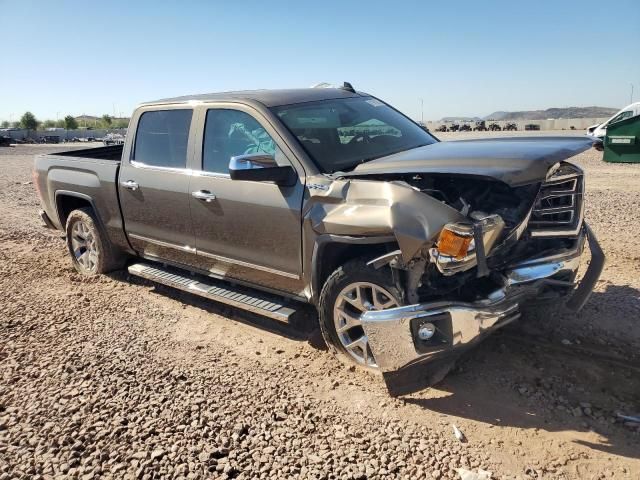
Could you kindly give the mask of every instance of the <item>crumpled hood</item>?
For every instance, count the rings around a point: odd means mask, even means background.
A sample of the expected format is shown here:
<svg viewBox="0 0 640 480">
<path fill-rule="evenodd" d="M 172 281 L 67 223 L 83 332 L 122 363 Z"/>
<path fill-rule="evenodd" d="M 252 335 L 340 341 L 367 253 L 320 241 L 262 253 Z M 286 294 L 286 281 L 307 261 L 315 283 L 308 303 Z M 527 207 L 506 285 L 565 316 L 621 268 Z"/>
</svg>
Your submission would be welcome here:
<svg viewBox="0 0 640 480">
<path fill-rule="evenodd" d="M 368 175 L 414 173 L 433 173 L 470 175 L 492 178 L 503 182 L 511 186 L 523 185 L 544 180 L 550 167 L 555 164 L 589 149 L 595 140 L 587 136 L 573 137 L 514 137 L 440 142 L 380 158 L 357 166 L 354 170 L 343 175 L 346 177 Z"/>
</svg>

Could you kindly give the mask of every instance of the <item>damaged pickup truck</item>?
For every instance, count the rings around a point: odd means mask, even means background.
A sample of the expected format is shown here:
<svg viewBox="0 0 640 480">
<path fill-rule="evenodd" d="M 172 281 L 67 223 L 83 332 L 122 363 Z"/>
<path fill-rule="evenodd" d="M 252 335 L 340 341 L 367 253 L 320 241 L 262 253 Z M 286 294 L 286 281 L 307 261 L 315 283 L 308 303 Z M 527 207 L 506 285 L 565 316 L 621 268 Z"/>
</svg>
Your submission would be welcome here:
<svg viewBox="0 0 640 480">
<path fill-rule="evenodd" d="M 125 144 L 35 157 L 34 180 L 43 205 L 41 216 L 46 226 L 64 231 L 73 266 L 82 274 L 95 275 L 126 266 L 131 274 L 289 323 L 303 302 L 314 304 L 326 343 L 345 360 L 382 372 L 391 394 L 403 394 L 441 379 L 459 354 L 490 332 L 518 318 L 523 305 L 533 301 L 565 298 L 567 307 L 578 311 L 586 302 L 603 268 L 604 256 L 583 217 L 584 172 L 565 160 L 593 146 L 589 137 L 528 137 L 442 142 L 386 103 L 346 85 L 342 88 L 236 92 L 182 97 L 141 104 L 133 114 Z M 592 255 L 589 267 L 579 281 L 576 272 L 586 243 Z"/>
</svg>

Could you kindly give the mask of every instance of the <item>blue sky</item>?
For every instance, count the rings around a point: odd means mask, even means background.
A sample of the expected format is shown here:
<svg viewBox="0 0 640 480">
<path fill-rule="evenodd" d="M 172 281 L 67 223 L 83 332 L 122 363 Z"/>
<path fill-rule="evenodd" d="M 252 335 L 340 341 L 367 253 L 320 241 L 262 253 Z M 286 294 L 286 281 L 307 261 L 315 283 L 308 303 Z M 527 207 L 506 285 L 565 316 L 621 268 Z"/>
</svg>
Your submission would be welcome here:
<svg viewBox="0 0 640 480">
<path fill-rule="evenodd" d="M 635 84 L 634 100 L 640 100 L 640 1 L 594 1 L 488 1 L 332 1 L 187 1 L 65 1 L 51 2 L 0 0 L 2 56 L 0 71 L 0 120 L 17 119 L 25 110 L 32 110 L 40 120 L 68 114 L 128 114 L 138 102 L 171 96 L 237 89 L 305 87 L 324 81 L 338 84 L 347 79 L 357 88 L 382 98 L 419 120 L 423 98 L 425 120 L 450 115 L 486 115 L 494 111 L 589 105 L 621 107 L 629 102 L 631 83 Z"/>
</svg>

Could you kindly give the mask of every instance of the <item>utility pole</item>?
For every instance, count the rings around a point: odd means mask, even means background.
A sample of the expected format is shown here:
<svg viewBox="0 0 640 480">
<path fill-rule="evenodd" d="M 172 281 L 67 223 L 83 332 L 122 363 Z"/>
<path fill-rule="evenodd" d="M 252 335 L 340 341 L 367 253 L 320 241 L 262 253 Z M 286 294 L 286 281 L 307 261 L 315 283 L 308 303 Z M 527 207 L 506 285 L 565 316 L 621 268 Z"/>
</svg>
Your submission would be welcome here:
<svg viewBox="0 0 640 480">
<path fill-rule="evenodd" d="M 634 84 L 630 84 L 631 86 L 630 103 L 633 103 Z"/>
<path fill-rule="evenodd" d="M 424 100 L 425 99 L 421 98 L 421 120 L 423 126 L 424 124 Z"/>
</svg>

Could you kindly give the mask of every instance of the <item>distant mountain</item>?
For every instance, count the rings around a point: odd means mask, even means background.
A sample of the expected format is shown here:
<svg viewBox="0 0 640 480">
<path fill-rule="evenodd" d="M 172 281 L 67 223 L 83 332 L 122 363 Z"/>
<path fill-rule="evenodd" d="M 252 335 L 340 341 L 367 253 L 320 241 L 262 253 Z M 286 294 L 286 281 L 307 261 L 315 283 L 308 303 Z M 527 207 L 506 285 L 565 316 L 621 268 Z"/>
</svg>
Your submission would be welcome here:
<svg viewBox="0 0 640 480">
<path fill-rule="evenodd" d="M 620 109 L 614 108 L 591 106 L 592 107 L 580 107 L 550 108 L 545 110 L 519 111 L 512 112 L 498 111 L 484 117 L 485 120 L 539 120 L 569 118 L 589 118 L 610 117 Z"/>
</svg>

